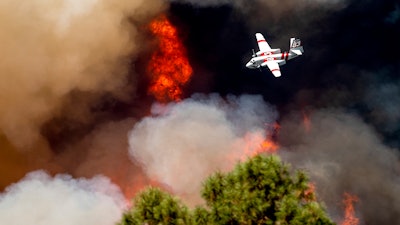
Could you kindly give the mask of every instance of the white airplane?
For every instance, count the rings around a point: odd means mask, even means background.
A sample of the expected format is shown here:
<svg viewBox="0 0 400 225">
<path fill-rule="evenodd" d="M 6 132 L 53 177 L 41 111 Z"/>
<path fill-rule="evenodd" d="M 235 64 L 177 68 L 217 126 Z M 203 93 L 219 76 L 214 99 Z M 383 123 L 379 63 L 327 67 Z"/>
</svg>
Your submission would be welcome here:
<svg viewBox="0 0 400 225">
<path fill-rule="evenodd" d="M 246 65 L 247 68 L 253 69 L 267 66 L 275 77 L 281 77 L 280 65 L 286 64 L 286 61 L 298 57 L 304 53 L 303 47 L 301 44 L 301 40 L 294 38 L 290 38 L 290 48 L 289 52 L 285 52 L 281 53 L 281 49 L 271 49 L 271 48 L 261 33 L 256 33 L 255 35 L 259 46 L 259 50 L 256 54 L 253 48 L 253 53 L 252 58 Z"/>
</svg>

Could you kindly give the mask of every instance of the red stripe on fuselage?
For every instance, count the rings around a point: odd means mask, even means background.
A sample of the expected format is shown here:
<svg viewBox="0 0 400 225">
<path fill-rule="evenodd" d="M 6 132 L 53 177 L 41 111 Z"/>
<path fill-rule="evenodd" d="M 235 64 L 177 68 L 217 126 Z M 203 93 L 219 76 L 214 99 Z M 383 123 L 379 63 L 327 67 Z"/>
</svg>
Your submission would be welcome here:
<svg viewBox="0 0 400 225">
<path fill-rule="evenodd" d="M 287 51 L 286 53 L 286 59 L 284 60 L 288 60 L 289 53 Z"/>
<path fill-rule="evenodd" d="M 284 53 L 282 53 L 281 59 L 284 59 Z"/>
<path fill-rule="evenodd" d="M 260 55 L 262 56 L 266 56 L 266 53 L 264 52 Z M 263 62 L 266 62 L 268 60 L 264 59 Z"/>
<path fill-rule="evenodd" d="M 266 40 L 258 40 L 258 43 L 262 42 L 266 42 Z"/>
<path fill-rule="evenodd" d="M 278 71 L 280 71 L 280 69 L 275 69 L 271 70 L 271 72 Z"/>
</svg>

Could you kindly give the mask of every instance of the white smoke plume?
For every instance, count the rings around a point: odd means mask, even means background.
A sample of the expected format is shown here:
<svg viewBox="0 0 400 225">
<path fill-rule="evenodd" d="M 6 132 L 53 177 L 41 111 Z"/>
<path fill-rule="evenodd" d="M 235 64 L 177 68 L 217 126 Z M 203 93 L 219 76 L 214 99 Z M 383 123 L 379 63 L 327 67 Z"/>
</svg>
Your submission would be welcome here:
<svg viewBox="0 0 400 225">
<path fill-rule="evenodd" d="M 37 171 L 28 174 L 24 179 L 8 187 L 6 191 L 0 195 L 0 223 L 18 225 L 33 224 L 50 225 L 57 224 L 61 225 L 74 224 L 90 224 L 109 225 L 114 224 L 119 221 L 125 207 L 125 201 L 118 187 L 110 182 L 108 178 L 102 176 L 98 176 L 90 179 L 74 179 L 67 175 L 58 175 L 55 177 L 51 177 L 46 173 L 42 171 Z"/>
<path fill-rule="evenodd" d="M 400 189 L 399 168 L 399 157 L 398 150 L 389 148 L 383 144 L 374 130 L 355 115 L 336 110 L 325 110 L 314 111 L 310 116 L 310 126 L 308 132 L 302 125 L 302 119 L 297 116 L 284 118 L 279 137 L 279 142 L 284 150 L 280 151 L 281 155 L 295 167 L 305 169 L 315 183 L 320 200 L 325 202 L 332 215 L 337 218 L 343 218 L 343 210 L 340 200 L 344 192 L 355 194 L 360 200 L 355 206 L 357 214 L 360 218 L 363 224 L 399 224 L 400 202 L 399 194 Z"/>
<path fill-rule="evenodd" d="M 154 177 L 171 188 L 173 192 L 183 197 L 190 203 L 199 203 L 200 196 L 199 194 L 201 185 L 205 178 L 212 173 L 219 170 L 225 171 L 231 168 L 237 161 L 246 156 L 245 150 L 258 147 L 267 135 L 268 131 L 266 124 L 273 124 L 277 118 L 277 114 L 274 108 L 265 103 L 260 96 L 251 96 L 229 97 L 226 101 L 216 95 L 209 96 L 196 96 L 178 103 L 173 103 L 166 105 L 154 105 L 152 115 L 137 123 L 129 135 L 130 152 L 134 160 L 140 162 L 149 176 Z"/>
<path fill-rule="evenodd" d="M 40 128 L 42 124 L 60 112 L 60 107 L 67 99 L 69 93 L 74 90 L 92 93 L 97 96 L 107 93 L 117 98 L 127 98 L 126 91 L 134 87 L 127 84 L 127 76 L 130 60 L 140 49 L 136 40 L 138 36 L 138 29 L 128 20 L 132 18 L 136 21 L 145 21 L 164 9 L 164 2 L 160 0 L 145 1 L 135 0 L 110 1 L 104 0 L 76 1 L 72 0 L 42 0 L 22 1 L 2 0 L 0 4 L 0 25 L 2 29 L 0 36 L 0 48 L 2 55 L 0 66 L 0 133 L 4 133 L 10 141 L 20 149 L 30 148 L 41 137 Z"/>
</svg>

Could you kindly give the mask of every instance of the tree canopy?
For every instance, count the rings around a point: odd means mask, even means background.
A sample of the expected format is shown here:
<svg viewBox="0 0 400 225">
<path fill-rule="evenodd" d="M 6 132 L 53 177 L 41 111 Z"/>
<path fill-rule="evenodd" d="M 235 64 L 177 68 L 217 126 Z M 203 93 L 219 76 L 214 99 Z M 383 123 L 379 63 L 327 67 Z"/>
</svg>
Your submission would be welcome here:
<svg viewBox="0 0 400 225">
<path fill-rule="evenodd" d="M 190 224 L 188 215 L 189 215 L 187 207 L 181 204 L 178 199 L 174 198 L 169 194 L 163 191 L 158 188 L 150 187 L 143 191 L 138 196 L 134 198 L 134 207 L 132 207 L 130 211 L 125 213 L 122 220 L 119 224 L 122 225 L 140 225 L 145 224 L 149 225 L 168 224 L 174 224 L 179 225 Z"/>
<path fill-rule="evenodd" d="M 267 156 L 259 155 L 239 164 L 230 172 L 225 174 L 218 172 L 211 176 L 204 182 L 201 194 L 207 204 L 190 210 L 177 199 L 157 188 L 149 188 L 138 194 L 134 199 L 133 208 L 124 214 L 121 225 L 142 224 L 154 225 L 163 224 L 260 224 L 277 224 L 281 225 L 290 224 L 334 224 L 327 215 L 321 204 L 316 201 L 314 192 L 310 190 L 309 181 L 304 172 L 297 171 L 292 176 L 288 166 L 283 164 L 277 156 Z"/>
</svg>

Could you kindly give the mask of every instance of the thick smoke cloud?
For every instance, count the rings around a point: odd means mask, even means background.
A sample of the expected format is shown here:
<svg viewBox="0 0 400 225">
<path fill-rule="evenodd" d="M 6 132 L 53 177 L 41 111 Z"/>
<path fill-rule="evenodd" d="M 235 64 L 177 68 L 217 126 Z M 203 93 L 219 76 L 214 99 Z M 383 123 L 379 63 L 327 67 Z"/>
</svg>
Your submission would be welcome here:
<svg viewBox="0 0 400 225">
<path fill-rule="evenodd" d="M 0 37 L 0 48 L 3 56 L 0 65 L 0 190 L 17 181 L 30 171 L 44 168 L 52 174 L 67 173 L 75 177 L 92 177 L 98 174 L 104 174 L 121 187 L 125 196 L 130 199 L 137 190 L 149 182 L 137 165 L 131 163 L 128 156 L 126 134 L 134 122 L 130 119 L 126 119 L 125 111 L 136 112 L 125 105 L 136 101 L 134 97 L 139 75 L 135 73 L 134 62 L 146 45 L 145 36 L 145 24 L 151 19 L 167 8 L 163 0 L 137 1 L 124 0 L 116 2 L 104 0 L 79 1 L 71 0 L 50 1 L 46 0 L 35 0 L 26 2 L 5 0 L 0 2 L 0 23 L 2 30 Z M 49 224 L 112 224 L 119 219 L 122 207 L 111 201 L 115 196 L 104 193 L 92 186 L 115 188 L 106 178 L 96 178 L 88 181 L 78 180 L 62 175 L 53 179 L 40 173 L 35 173 L 17 184 L 9 187 L 2 195 L 2 213 L 0 217 L 1 224 L 16 224 L 20 219 L 35 224 L 48 224 L 37 220 L 41 216 L 45 218 Z M 32 204 L 19 198 L 34 194 L 42 198 Z M 80 197 L 92 201 L 93 206 L 86 206 L 84 202 L 80 202 Z M 33 210 L 43 200 L 43 207 Z M 36 185 L 37 192 L 33 192 L 31 185 Z M 23 211 L 27 206 L 32 214 Z M 58 217 L 63 212 L 69 216 Z M 62 211 L 55 211 L 57 207 Z M 17 217 L 11 213 L 18 213 Z"/>
<path fill-rule="evenodd" d="M 92 93 L 96 96 L 107 93 L 117 99 L 127 98 L 126 94 L 134 85 L 127 83 L 127 78 L 130 60 L 140 49 L 136 40 L 138 36 L 137 28 L 129 21 L 130 16 L 139 21 L 145 20 L 161 10 L 164 2 L 156 0 L 145 3 L 141 1 L 125 1 L 112 2 L 103 0 L 81 1 L 66 0 L 62 1 L 44 1 L 36 0 L 25 2 L 7 0 L 0 2 L 0 23 L 2 30 L 0 37 L 0 47 L 3 56 L 0 65 L 0 129 L 14 145 L 21 149 L 30 148 L 41 137 L 40 130 L 41 125 L 59 113 L 67 114 L 70 112 L 60 112 L 61 107 L 72 91 Z"/>
<path fill-rule="evenodd" d="M 96 128 L 111 121 L 125 119 L 128 110 L 131 114 L 133 110 L 127 108 L 136 101 L 135 92 L 139 75 L 135 73 L 134 62 L 146 46 L 145 35 L 145 24 L 156 15 L 166 10 L 166 3 L 161 0 L 142 1 L 138 0 L 132 1 L 126 0 L 115 2 L 100 0 L 81 1 L 67 0 L 52 1 L 44 0 L 35 0 L 27 2 L 5 0 L 0 2 L 0 23 L 2 30 L 0 37 L 0 48 L 3 56 L 0 65 L 0 149 L 0 172 L 1 176 L 0 189 L 21 178 L 29 171 L 42 168 L 54 173 L 62 172 L 77 175 L 76 168 L 71 168 L 70 164 L 82 166 L 88 149 L 82 150 L 81 144 L 87 135 L 95 136 Z M 85 169 L 85 175 L 92 176 L 102 172 L 100 165 L 90 173 L 89 169 Z M 60 155 L 82 156 L 78 160 L 60 159 Z M 124 159 L 127 155 L 115 154 L 120 158 Z"/>
<path fill-rule="evenodd" d="M 145 118 L 137 123 L 129 135 L 130 152 L 134 159 L 140 162 L 144 167 L 148 175 L 167 185 L 176 193 L 182 196 L 191 203 L 198 203 L 201 184 L 208 175 L 218 170 L 226 171 L 231 168 L 237 161 L 246 157 L 246 148 L 248 156 L 259 147 L 268 133 L 268 128 L 266 124 L 272 124 L 277 118 L 276 111 L 262 100 L 261 96 L 253 96 L 229 97 L 226 101 L 217 95 L 197 96 L 178 103 L 173 103 L 166 105 L 154 105 L 152 109 L 153 116 Z"/>
<path fill-rule="evenodd" d="M 302 125 L 302 119 L 295 115 L 288 117 L 282 121 L 279 138 L 279 142 L 282 146 L 281 155 L 295 167 L 305 169 L 316 185 L 320 200 L 324 201 L 332 214 L 338 222 L 343 215 L 340 199 L 345 191 L 354 194 L 361 200 L 356 204 L 356 211 L 361 220 L 362 224 L 396 224 L 400 223 L 398 216 L 400 212 L 400 199 L 398 194 L 400 190 L 399 167 L 399 157 L 398 150 L 389 148 L 382 143 L 375 131 L 356 116 L 337 110 L 324 110 L 314 111 L 310 116 L 310 127 L 308 131 Z"/>
<path fill-rule="evenodd" d="M 74 177 L 90 177 L 99 174 L 109 177 L 111 181 L 119 186 L 127 199 L 133 198 L 135 193 L 140 189 L 151 183 L 156 184 L 147 177 L 139 166 L 131 162 L 127 151 L 128 147 L 127 133 L 131 130 L 135 123 L 134 119 L 124 119 L 126 120 L 105 123 L 97 126 L 93 131 L 89 133 L 78 142 L 70 145 L 65 148 L 63 152 L 54 157 L 53 161 Z"/>
<path fill-rule="evenodd" d="M 44 225 L 59 224 L 97 224 L 106 225 L 113 224 L 119 220 L 126 205 L 122 194 L 117 186 L 111 183 L 109 179 L 101 176 L 95 177 L 91 179 L 74 179 L 67 175 L 58 175 L 54 178 L 42 171 L 37 171 L 29 174 L 21 181 L 7 188 L 6 192 L 0 195 L 0 223 L 20 225 L 27 224 L 40 224 Z"/>
</svg>

